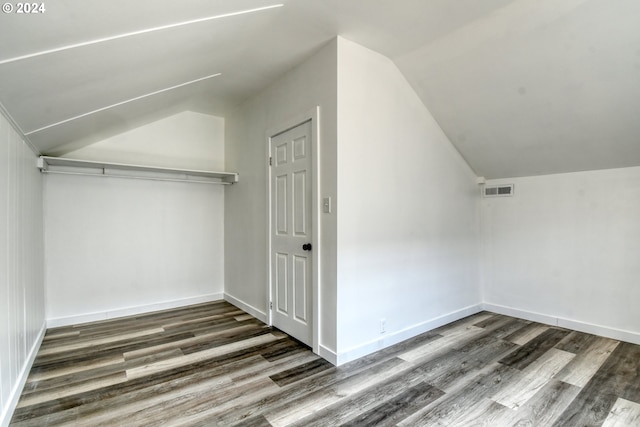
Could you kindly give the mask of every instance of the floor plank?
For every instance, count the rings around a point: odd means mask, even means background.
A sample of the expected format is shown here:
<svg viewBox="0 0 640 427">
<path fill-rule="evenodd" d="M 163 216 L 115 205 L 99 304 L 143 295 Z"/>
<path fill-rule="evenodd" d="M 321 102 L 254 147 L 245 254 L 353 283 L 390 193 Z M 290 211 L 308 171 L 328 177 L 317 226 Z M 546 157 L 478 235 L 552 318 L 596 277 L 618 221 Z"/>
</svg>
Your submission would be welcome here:
<svg viewBox="0 0 640 427">
<path fill-rule="evenodd" d="M 548 351 L 570 333 L 568 330 L 551 328 L 547 330 L 528 342 L 518 349 L 499 361 L 501 363 L 519 370 L 525 369 L 528 365 L 532 363 Z"/>
<path fill-rule="evenodd" d="M 551 380 L 535 395 L 516 411 L 512 410 L 505 411 L 503 417 L 495 419 L 498 425 L 529 426 L 551 426 L 560 416 L 580 391 L 578 387 L 555 380 Z"/>
<path fill-rule="evenodd" d="M 514 343 L 518 345 L 524 345 L 542 333 L 548 330 L 549 326 L 533 322 L 528 325 L 506 337 L 505 339 Z"/>
<path fill-rule="evenodd" d="M 484 405 L 487 397 L 491 395 L 497 390 L 501 388 L 503 384 L 508 383 L 517 371 L 499 363 L 494 363 L 486 368 L 473 378 L 469 383 L 457 390 L 446 394 L 435 402 L 397 424 L 403 426 L 427 425 L 432 426 L 447 426 L 456 425 L 456 420 L 463 417 L 478 404 Z"/>
<path fill-rule="evenodd" d="M 343 425 L 352 427 L 363 426 L 392 426 L 416 412 L 421 408 L 426 406 L 438 399 L 445 393 L 429 384 L 423 382 L 407 389 L 400 394 L 392 398 L 387 400 L 375 407 Z"/>
<path fill-rule="evenodd" d="M 604 423 L 603 422 L 603 427 L 615 427 L 636 426 L 640 426 L 640 404 L 619 398 L 614 405 Z"/>
<path fill-rule="evenodd" d="M 594 425 L 599 426 L 603 424 L 613 406 L 620 397 L 636 402 L 640 402 L 640 346 L 627 343 L 620 343 L 581 391 L 555 424 L 558 427 L 570 425 Z"/>
<path fill-rule="evenodd" d="M 562 371 L 557 374 L 555 378 L 570 384 L 580 387 L 584 387 L 607 359 L 613 351 L 618 346 L 619 341 L 601 337 L 597 337 L 585 351 L 577 355 Z"/>
<path fill-rule="evenodd" d="M 11 426 L 232 426 L 255 427 L 278 426 L 510 426 L 640 426 L 640 346 L 484 311 L 438 328 L 336 368 L 311 352 L 309 348 L 278 330 L 270 328 L 226 302 L 220 301 L 141 315 L 52 329 L 46 335 L 11 421 Z"/>
<path fill-rule="evenodd" d="M 509 385 L 502 388 L 496 395 L 492 397 L 494 401 L 512 409 L 517 409 L 521 407 L 541 389 L 563 368 L 576 356 L 572 353 L 552 348 L 534 362 L 527 366 L 524 370 L 517 374 L 517 379 L 514 379 Z"/>
<path fill-rule="evenodd" d="M 433 400 L 441 396 L 443 392 L 423 382 L 421 372 L 418 368 L 414 368 L 379 383 L 374 390 L 368 389 L 344 398 L 334 404 L 313 413 L 306 417 L 298 419 L 290 425 L 299 427 L 312 426 L 318 427 L 323 426 L 327 427 L 346 424 L 353 424 L 356 419 L 368 419 L 379 418 L 382 410 L 381 401 L 388 405 L 384 412 L 385 416 L 389 415 L 386 409 L 393 407 L 399 410 L 406 398 L 408 393 L 413 396 L 429 396 Z"/>
</svg>

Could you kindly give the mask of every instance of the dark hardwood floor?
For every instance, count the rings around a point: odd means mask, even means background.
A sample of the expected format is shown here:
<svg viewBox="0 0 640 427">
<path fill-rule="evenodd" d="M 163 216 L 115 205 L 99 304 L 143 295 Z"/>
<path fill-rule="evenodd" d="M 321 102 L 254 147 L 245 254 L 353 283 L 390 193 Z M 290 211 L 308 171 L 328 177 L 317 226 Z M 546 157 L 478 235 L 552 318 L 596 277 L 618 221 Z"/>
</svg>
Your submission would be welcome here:
<svg viewBox="0 0 640 427">
<path fill-rule="evenodd" d="M 607 426 L 640 426 L 640 346 L 491 313 L 479 313 L 337 368 L 312 353 L 308 348 L 278 330 L 272 329 L 227 303 L 217 302 L 145 315 L 48 330 L 12 420 L 12 426 L 295 426 Z"/>
</svg>

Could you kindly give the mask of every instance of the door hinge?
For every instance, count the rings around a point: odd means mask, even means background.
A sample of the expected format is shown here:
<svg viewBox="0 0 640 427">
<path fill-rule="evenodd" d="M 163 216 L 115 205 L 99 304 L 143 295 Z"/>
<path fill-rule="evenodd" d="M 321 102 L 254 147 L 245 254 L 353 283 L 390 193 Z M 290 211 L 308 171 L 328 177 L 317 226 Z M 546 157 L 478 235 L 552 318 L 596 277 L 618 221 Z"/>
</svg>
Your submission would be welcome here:
<svg viewBox="0 0 640 427">
<path fill-rule="evenodd" d="M 271 157 L 269 157 L 269 166 L 272 166 L 273 164 L 273 158 Z"/>
<path fill-rule="evenodd" d="M 269 305 L 270 310 L 274 309 L 273 308 L 273 304 L 271 301 Z"/>
</svg>

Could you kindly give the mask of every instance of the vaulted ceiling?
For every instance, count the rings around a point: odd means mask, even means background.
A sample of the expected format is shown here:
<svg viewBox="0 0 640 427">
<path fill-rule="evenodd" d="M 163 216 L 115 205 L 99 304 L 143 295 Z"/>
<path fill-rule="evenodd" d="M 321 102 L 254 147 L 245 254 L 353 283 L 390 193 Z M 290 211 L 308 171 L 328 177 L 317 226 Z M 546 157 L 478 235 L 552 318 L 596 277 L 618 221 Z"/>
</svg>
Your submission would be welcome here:
<svg viewBox="0 0 640 427">
<path fill-rule="evenodd" d="M 640 2 L 636 0 L 215 0 L 138 0 L 58 0 L 44 3 L 45 12 L 34 14 L 3 13 L 0 17 L 0 104 L 40 152 L 58 155 L 177 112 L 191 110 L 224 117 L 235 105 L 249 98 L 338 35 L 382 53 L 395 62 L 451 140 L 478 175 L 496 178 L 640 165 Z"/>
</svg>

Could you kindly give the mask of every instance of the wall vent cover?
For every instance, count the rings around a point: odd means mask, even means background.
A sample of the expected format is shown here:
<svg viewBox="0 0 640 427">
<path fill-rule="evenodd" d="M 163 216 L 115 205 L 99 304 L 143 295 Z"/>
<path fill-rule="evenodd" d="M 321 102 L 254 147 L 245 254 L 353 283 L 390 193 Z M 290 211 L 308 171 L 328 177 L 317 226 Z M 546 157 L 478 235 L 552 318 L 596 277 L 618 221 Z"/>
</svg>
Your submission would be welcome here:
<svg viewBox="0 0 640 427">
<path fill-rule="evenodd" d="M 513 196 L 514 192 L 514 184 L 506 184 L 507 185 L 484 186 L 484 197 L 509 197 Z"/>
</svg>

